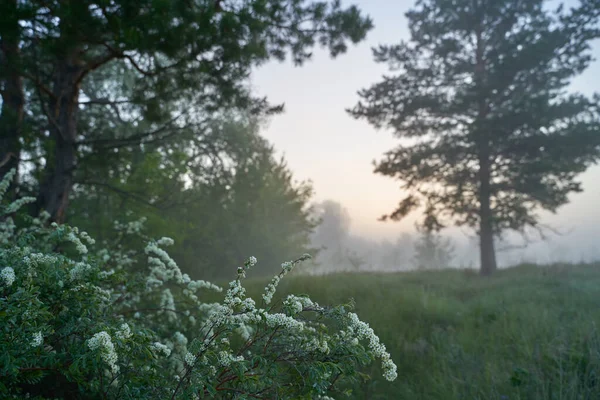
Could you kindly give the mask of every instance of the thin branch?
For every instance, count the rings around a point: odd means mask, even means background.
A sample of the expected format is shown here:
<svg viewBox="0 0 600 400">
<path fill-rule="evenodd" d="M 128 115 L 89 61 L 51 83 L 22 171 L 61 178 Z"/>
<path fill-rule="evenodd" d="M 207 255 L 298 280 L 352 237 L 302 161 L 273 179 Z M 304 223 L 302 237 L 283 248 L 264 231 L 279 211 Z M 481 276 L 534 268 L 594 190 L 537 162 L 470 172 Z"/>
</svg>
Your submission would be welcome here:
<svg viewBox="0 0 600 400">
<path fill-rule="evenodd" d="M 52 98 L 56 97 L 52 90 L 41 82 L 38 77 L 35 77 L 26 72 L 21 72 L 21 74 L 24 78 L 28 79 L 41 91 L 45 93 Z"/>
<path fill-rule="evenodd" d="M 133 58 L 133 57 L 127 54 L 123 51 L 117 49 L 111 46 L 107 42 L 102 42 L 101 45 L 105 47 L 108 51 L 108 53 L 100 57 L 97 61 L 92 63 L 91 65 L 95 65 L 99 63 L 106 62 L 105 60 L 109 60 L 113 58 L 117 58 L 124 59 L 128 60 L 135 69 L 145 77 L 151 77 L 156 76 L 159 72 L 158 70 L 153 72 L 145 71 Z"/>
<path fill-rule="evenodd" d="M 6 154 L 6 155 L 2 161 L 0 161 L 0 167 L 2 167 L 9 162 L 9 161 L 11 157 L 17 159 L 19 158 L 14 154 L 15 153 L 10 152 Z"/>
<path fill-rule="evenodd" d="M 107 183 L 96 181 L 74 181 L 75 184 L 85 185 L 98 186 L 106 188 L 114 192 L 132 199 L 154 208 L 160 210 L 161 208 L 155 204 L 148 202 L 147 199 L 141 196 L 127 191 L 123 189 L 119 188 Z"/>
<path fill-rule="evenodd" d="M 152 131 L 138 134 L 122 139 L 100 139 L 84 140 L 76 142 L 77 145 L 83 144 L 94 145 L 99 145 L 106 148 L 112 148 L 125 147 L 131 145 L 140 143 L 144 138 L 153 136 L 167 130 L 175 122 L 186 113 L 185 111 L 171 119 L 161 126 Z M 173 136 L 173 133 L 163 137 L 145 142 L 146 143 L 151 143 L 157 140 L 161 140 L 167 137 Z M 178 128 L 179 131 L 185 128 Z"/>
<path fill-rule="evenodd" d="M 96 99 L 92 99 L 88 101 L 80 101 L 76 104 L 81 105 L 111 105 L 128 104 L 133 103 L 129 100 L 111 100 L 107 98 L 100 98 Z"/>
</svg>

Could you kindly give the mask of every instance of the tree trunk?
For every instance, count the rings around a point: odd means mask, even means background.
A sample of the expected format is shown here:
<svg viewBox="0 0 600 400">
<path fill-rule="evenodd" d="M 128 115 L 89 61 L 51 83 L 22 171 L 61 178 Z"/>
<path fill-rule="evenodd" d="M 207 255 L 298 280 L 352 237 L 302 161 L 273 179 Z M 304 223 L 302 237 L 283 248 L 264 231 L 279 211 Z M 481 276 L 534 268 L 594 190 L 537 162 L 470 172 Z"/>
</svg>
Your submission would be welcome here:
<svg viewBox="0 0 600 400">
<path fill-rule="evenodd" d="M 0 74 L 2 93 L 2 107 L 0 111 L 0 180 L 9 170 L 18 168 L 20 155 L 20 138 L 22 130 L 24 107 L 24 95 L 22 78 L 19 74 L 19 65 L 20 57 L 19 40 L 20 30 L 17 19 L 9 17 L 0 34 Z M 12 0 L 8 5 L 16 11 L 17 0 Z M 13 26 L 7 25 L 14 20 Z M 16 175 L 13 183 L 18 181 Z"/>
<path fill-rule="evenodd" d="M 484 276 L 490 276 L 497 268 L 494 245 L 494 236 L 493 213 L 491 206 L 492 189 L 491 184 L 491 150 L 489 126 L 486 122 L 489 112 L 489 105 L 486 100 L 487 90 L 485 82 L 486 78 L 486 69 L 482 33 L 483 25 L 482 20 L 475 31 L 476 41 L 475 67 L 474 76 L 479 94 L 477 120 L 475 125 L 477 138 L 477 153 L 479 165 L 479 191 L 478 195 L 480 206 L 479 210 L 480 224 L 479 230 L 480 242 L 480 273 Z"/>
<path fill-rule="evenodd" d="M 484 276 L 490 276 L 497 268 L 496 258 L 494 244 L 493 214 L 492 213 L 490 201 L 491 197 L 490 178 L 490 166 L 489 157 L 480 157 L 480 189 L 479 194 L 480 208 L 479 212 L 480 222 L 479 237 L 480 235 L 480 273 Z"/>
<path fill-rule="evenodd" d="M 79 85 L 84 69 L 78 64 L 75 55 L 58 61 L 53 84 L 53 93 L 49 103 L 48 117 L 50 124 L 50 132 L 54 145 L 54 153 L 48 161 L 44 180 L 40 187 L 40 192 L 38 198 L 38 210 L 46 210 L 51 216 L 51 221 L 64 222 L 66 209 L 73 183 L 73 175 L 76 163 L 77 116 L 79 93 Z M 74 50 L 71 54 L 77 54 Z"/>
</svg>

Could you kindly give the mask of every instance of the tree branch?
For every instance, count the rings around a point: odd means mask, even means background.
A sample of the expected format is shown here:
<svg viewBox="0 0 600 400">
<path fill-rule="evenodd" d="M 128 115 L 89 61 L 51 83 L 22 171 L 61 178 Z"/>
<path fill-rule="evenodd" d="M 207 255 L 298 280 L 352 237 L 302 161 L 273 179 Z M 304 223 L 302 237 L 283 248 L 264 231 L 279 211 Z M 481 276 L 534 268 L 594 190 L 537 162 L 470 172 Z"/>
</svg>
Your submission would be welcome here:
<svg viewBox="0 0 600 400">
<path fill-rule="evenodd" d="M 74 181 L 75 184 L 95 186 L 103 187 L 112 191 L 118 194 L 137 201 L 154 208 L 160 210 L 161 208 L 155 204 L 151 203 L 145 198 L 143 196 L 132 193 L 125 190 L 104 182 L 90 180 L 84 181 Z"/>
</svg>

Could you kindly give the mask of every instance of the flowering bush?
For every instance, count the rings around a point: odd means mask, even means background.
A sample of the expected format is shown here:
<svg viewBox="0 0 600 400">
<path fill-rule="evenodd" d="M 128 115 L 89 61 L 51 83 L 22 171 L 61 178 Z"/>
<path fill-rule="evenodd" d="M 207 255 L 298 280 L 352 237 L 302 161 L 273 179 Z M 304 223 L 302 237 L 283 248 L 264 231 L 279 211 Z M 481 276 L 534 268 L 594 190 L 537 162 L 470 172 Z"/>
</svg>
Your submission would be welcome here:
<svg viewBox="0 0 600 400">
<path fill-rule="evenodd" d="M 349 306 L 323 307 L 305 296 L 290 295 L 274 304 L 274 295 L 281 278 L 309 256 L 283 263 L 281 271 L 266 288 L 260 304 L 248 297 L 242 284 L 246 272 L 258 262 L 253 256 L 237 269 L 237 278 L 230 282 L 221 303 L 206 303 L 200 299 L 202 291 L 222 291 L 217 285 L 184 275 L 163 247 L 173 244 L 171 239 L 148 240 L 141 233 L 143 225 L 140 221 L 114 225 L 116 244 L 98 246 L 88 234 L 66 225 L 47 224 L 47 214 L 35 219 L 26 217 L 18 229 L 12 218 L 21 206 L 33 200 L 26 198 L 0 207 L 0 398 L 28 398 L 39 399 L 68 398 L 138 399 L 251 398 L 289 398 L 298 399 L 329 398 L 360 376 L 358 369 L 376 359 L 381 362 L 386 380 L 396 380 L 396 366 L 372 329 L 351 312 Z M 136 235 L 147 242 L 142 253 L 122 248 L 117 244 L 124 235 Z M 10 180 L 9 175 L 0 182 L 0 202 Z"/>
</svg>

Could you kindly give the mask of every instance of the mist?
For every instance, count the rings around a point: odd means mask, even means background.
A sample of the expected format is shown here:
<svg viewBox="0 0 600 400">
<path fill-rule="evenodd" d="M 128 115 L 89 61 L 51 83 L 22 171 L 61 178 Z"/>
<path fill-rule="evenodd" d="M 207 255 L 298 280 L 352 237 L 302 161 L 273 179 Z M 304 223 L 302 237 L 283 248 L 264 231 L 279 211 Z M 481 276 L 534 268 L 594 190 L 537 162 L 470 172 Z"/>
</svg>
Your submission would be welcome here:
<svg viewBox="0 0 600 400">
<path fill-rule="evenodd" d="M 374 238 L 353 227 L 353 221 L 348 209 L 341 204 L 332 200 L 327 200 L 314 205 L 314 216 L 321 220 L 311 236 L 311 246 L 319 250 L 315 259 L 315 265 L 303 271 L 310 274 L 324 274 L 345 271 L 349 272 L 366 271 L 389 272 L 422 269 L 440 269 L 434 265 L 419 267 L 419 261 L 415 259 L 416 247 L 423 234 L 414 227 L 402 232 L 391 238 Z M 600 247 L 597 239 L 600 235 L 600 230 L 594 222 L 582 223 L 575 225 L 553 226 L 551 222 L 539 229 L 521 233 L 515 232 L 505 234 L 496 240 L 499 268 L 506 268 L 522 264 L 551 265 L 561 263 L 571 264 L 584 263 L 592 263 L 600 261 Z M 472 230 L 451 227 L 443 231 L 437 236 L 448 241 L 452 249 L 446 268 L 477 269 L 479 262 L 479 242 Z M 548 216 L 548 220 L 552 221 L 552 216 Z"/>
</svg>

